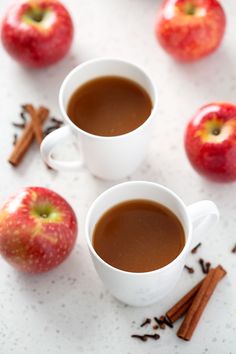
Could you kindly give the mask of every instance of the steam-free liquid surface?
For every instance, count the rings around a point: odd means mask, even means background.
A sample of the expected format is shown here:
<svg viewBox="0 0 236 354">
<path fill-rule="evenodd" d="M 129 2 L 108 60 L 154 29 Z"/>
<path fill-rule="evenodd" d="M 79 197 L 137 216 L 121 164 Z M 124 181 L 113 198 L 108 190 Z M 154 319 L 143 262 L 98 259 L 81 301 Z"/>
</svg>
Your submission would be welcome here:
<svg viewBox="0 0 236 354">
<path fill-rule="evenodd" d="M 183 228 L 181 223 L 175 214 L 164 206 L 155 202 L 144 200 L 132 200 L 118 204 L 110 209 L 100 218 L 95 227 L 93 235 L 93 245 L 96 252 L 104 261 L 118 269 L 133 272 L 146 272 L 158 269 L 166 265 L 172 261 L 179 255 L 183 248 L 185 243 L 185 237 Z"/>
<path fill-rule="evenodd" d="M 90 81 L 79 87 L 70 98 L 67 109 L 67 113 L 71 120 L 80 128 L 85 131 L 95 135 L 106 136 L 115 136 L 127 133 L 137 128 L 145 122 L 151 113 L 152 107 L 152 103 L 150 98 L 146 91 L 139 85 L 135 82 L 122 77 L 114 76 L 104 76 Z"/>
</svg>

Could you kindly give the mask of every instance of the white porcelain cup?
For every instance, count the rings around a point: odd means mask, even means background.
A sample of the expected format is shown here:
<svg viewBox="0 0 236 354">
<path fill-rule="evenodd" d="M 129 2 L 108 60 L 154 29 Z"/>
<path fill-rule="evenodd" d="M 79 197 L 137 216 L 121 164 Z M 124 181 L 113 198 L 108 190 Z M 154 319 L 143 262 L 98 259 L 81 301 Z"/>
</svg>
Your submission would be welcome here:
<svg viewBox="0 0 236 354">
<path fill-rule="evenodd" d="M 92 174 L 101 178 L 111 180 L 119 179 L 128 176 L 138 167 L 145 157 L 146 151 L 153 125 L 156 119 L 157 103 L 157 92 L 154 84 L 148 75 L 139 67 L 129 62 L 123 60 L 107 58 L 102 58 L 86 62 L 78 66 L 69 73 L 62 84 L 59 95 L 59 101 L 60 109 L 66 125 L 48 135 L 43 141 L 41 145 L 41 153 L 42 157 L 47 164 L 56 170 L 71 171 L 79 170 L 85 164 Z M 66 112 L 69 99 L 76 89 L 88 81 L 102 76 L 121 76 L 132 80 L 138 83 L 146 90 L 150 97 L 153 105 L 152 112 L 146 121 L 136 129 L 123 135 L 108 137 L 94 135 L 82 130 L 71 121 Z M 69 162 L 61 161 L 54 159 L 52 155 L 53 148 L 57 145 L 62 145 L 67 141 L 71 141 L 74 140 L 79 143 L 78 160 Z"/>
<path fill-rule="evenodd" d="M 86 238 L 93 262 L 98 274 L 105 285 L 116 298 L 127 304 L 137 306 L 145 306 L 156 302 L 168 294 L 175 286 L 180 276 L 184 266 L 186 257 L 190 249 L 198 243 L 201 235 L 208 233 L 210 227 L 214 226 L 218 220 L 219 214 L 217 207 L 212 201 L 205 200 L 197 202 L 187 207 L 182 200 L 171 190 L 161 185 L 155 183 L 142 181 L 133 181 L 119 184 L 107 190 L 98 197 L 93 203 L 88 212 L 86 222 Z M 157 202 L 169 208 L 180 220 L 184 229 L 186 240 L 184 248 L 178 256 L 169 264 L 159 269 L 153 271 L 140 273 L 130 272 L 124 271 L 116 268 L 103 261 L 96 252 L 93 247 L 92 237 L 95 226 L 98 221 L 105 212 L 118 203 L 133 199 L 144 199 Z"/>
</svg>

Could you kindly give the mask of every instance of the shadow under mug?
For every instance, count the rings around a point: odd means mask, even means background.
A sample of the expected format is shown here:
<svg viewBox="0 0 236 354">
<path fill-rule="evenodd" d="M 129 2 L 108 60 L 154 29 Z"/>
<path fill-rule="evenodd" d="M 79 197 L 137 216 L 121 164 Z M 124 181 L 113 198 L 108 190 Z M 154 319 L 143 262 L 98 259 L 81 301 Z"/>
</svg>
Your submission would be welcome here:
<svg viewBox="0 0 236 354">
<path fill-rule="evenodd" d="M 127 304 L 135 306 L 145 306 L 156 302 L 166 296 L 175 286 L 180 276 L 183 269 L 188 251 L 198 243 L 202 234 L 208 232 L 209 228 L 215 225 L 219 218 L 219 212 L 215 204 L 211 201 L 206 200 L 200 201 L 188 206 L 171 190 L 161 185 L 155 183 L 143 181 L 133 181 L 119 184 L 107 190 L 96 199 L 91 206 L 88 212 L 86 220 L 86 239 L 93 262 L 98 274 L 105 285 L 116 298 Z M 186 239 L 184 248 L 178 256 L 171 262 L 162 268 L 148 272 L 139 273 L 123 271 L 112 266 L 107 263 L 98 255 L 94 249 L 92 239 L 95 226 L 98 221 L 104 213 L 116 204 L 133 199 L 144 199 L 157 202 L 169 208 L 180 220 L 184 229 Z"/>
<path fill-rule="evenodd" d="M 86 165 L 90 172 L 98 177 L 109 180 L 121 179 L 129 175 L 134 172 L 144 159 L 152 130 L 156 118 L 157 104 L 157 94 L 155 85 L 147 74 L 139 67 L 129 62 L 123 60 L 110 58 L 99 58 L 83 63 L 71 71 L 65 79 L 61 86 L 59 96 L 59 101 L 60 109 L 66 125 L 49 134 L 43 141 L 41 145 L 41 154 L 43 159 L 48 165 L 57 170 L 66 171 L 75 171 Z M 147 92 L 151 99 L 153 106 L 151 114 L 143 124 L 134 130 L 122 135 L 107 137 L 94 135 L 82 130 L 71 121 L 67 114 L 67 107 L 69 99 L 78 87 L 91 80 L 102 76 L 120 76 L 134 81 L 143 87 Z M 52 153 L 55 146 L 62 144 L 66 141 L 71 141 L 74 140 L 79 143 L 79 159 L 76 161 L 61 161 L 53 158 Z"/>
</svg>

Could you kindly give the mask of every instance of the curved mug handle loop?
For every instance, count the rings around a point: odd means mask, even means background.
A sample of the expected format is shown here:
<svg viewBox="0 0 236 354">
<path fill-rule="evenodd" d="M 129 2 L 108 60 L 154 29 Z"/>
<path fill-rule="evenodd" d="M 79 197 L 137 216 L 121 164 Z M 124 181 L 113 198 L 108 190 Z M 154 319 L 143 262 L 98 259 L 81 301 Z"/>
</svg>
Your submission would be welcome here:
<svg viewBox="0 0 236 354">
<path fill-rule="evenodd" d="M 52 155 L 52 151 L 56 145 L 60 144 L 61 143 L 66 140 L 72 139 L 73 135 L 69 126 L 67 125 L 58 129 L 46 136 L 41 144 L 40 148 L 41 152 L 41 155 L 43 159 L 46 163 L 47 164 L 54 169 L 60 171 L 75 171 L 79 169 L 83 166 L 83 161 L 81 157 L 80 160 L 74 161 L 63 161 L 54 159 Z"/>
<path fill-rule="evenodd" d="M 191 246 L 192 247 L 196 246 L 200 241 L 202 237 L 201 237 L 203 233 L 207 231 L 218 222 L 219 218 L 219 211 L 216 205 L 211 201 L 207 200 L 203 200 L 195 203 L 187 207 L 187 211 L 189 215 L 193 225 L 193 240 Z"/>
</svg>

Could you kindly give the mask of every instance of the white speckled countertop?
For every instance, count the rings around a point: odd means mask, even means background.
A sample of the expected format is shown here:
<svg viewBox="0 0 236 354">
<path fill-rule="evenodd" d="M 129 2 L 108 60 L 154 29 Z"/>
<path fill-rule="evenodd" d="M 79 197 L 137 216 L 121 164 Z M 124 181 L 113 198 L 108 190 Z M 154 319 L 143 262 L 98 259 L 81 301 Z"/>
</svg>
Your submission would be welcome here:
<svg viewBox="0 0 236 354">
<path fill-rule="evenodd" d="M 194 172 L 187 161 L 183 147 L 183 133 L 186 122 L 200 105 L 215 100 L 236 101 L 236 44 L 235 29 L 236 7 L 235 0 L 223 1 L 228 19 L 227 31 L 221 48 L 212 56 L 195 64 L 183 65 L 176 63 L 163 52 L 156 42 L 153 33 L 155 14 L 160 1 L 156 0 L 67 0 L 66 4 L 72 13 L 76 27 L 76 34 L 72 50 L 65 60 L 50 69 L 38 71 L 24 69 L 9 58 L 1 47 L 0 51 L 1 65 L 0 105 L 1 109 L 0 130 L 0 203 L 23 186 L 40 185 L 51 188 L 60 193 L 71 203 L 77 213 L 80 229 L 76 247 L 67 261 L 55 270 L 40 276 L 31 276 L 18 273 L 0 258 L 0 353 L 69 354 L 85 353 L 90 354 L 149 354 L 156 353 L 167 354 L 236 353 L 236 255 L 230 252 L 236 241 L 236 184 L 225 185 L 208 182 Z M 12 138 L 14 130 L 10 123 L 18 116 L 20 104 L 30 101 L 37 105 L 44 104 L 50 107 L 54 115 L 60 117 L 57 101 L 59 86 L 66 74 L 76 65 L 86 60 L 101 56 L 116 56 L 130 60 L 144 67 L 156 81 L 159 88 L 159 117 L 146 160 L 137 172 L 130 176 L 131 180 L 140 179 L 159 182 L 173 189 L 188 204 L 201 199 L 212 199 L 220 208 L 221 220 L 217 228 L 205 236 L 202 247 L 196 255 L 189 255 L 188 264 L 196 268 L 193 276 L 184 271 L 175 292 L 159 303 L 145 308 L 131 308 L 119 303 L 105 290 L 94 269 L 85 243 L 84 228 L 85 215 L 92 201 L 103 191 L 114 183 L 104 182 L 91 176 L 86 169 L 76 173 L 66 174 L 49 171 L 42 162 L 35 144 L 18 169 L 14 169 L 6 161 L 11 148 Z M 221 263 L 228 271 L 228 276 L 220 283 L 205 312 L 191 342 L 184 342 L 175 336 L 177 324 L 174 331 L 167 329 L 162 333 L 159 341 L 140 342 L 130 338 L 131 333 L 140 332 L 139 325 L 143 318 L 161 314 L 189 288 L 202 277 L 197 261 L 200 256 L 216 264 Z M 0 11 L 1 17 L 8 6 L 9 0 L 0 0 Z M 73 147 L 63 148 L 63 155 L 68 155 Z"/>
</svg>

